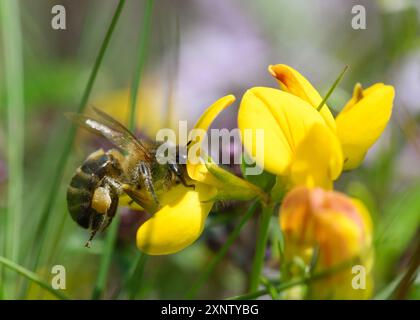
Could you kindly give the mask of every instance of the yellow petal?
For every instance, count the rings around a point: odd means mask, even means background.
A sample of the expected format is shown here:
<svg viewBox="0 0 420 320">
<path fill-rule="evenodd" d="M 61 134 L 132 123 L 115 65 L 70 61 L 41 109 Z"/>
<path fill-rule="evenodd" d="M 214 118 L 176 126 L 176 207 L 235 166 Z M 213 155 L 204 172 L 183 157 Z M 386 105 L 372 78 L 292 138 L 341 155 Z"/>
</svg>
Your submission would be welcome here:
<svg viewBox="0 0 420 320">
<path fill-rule="evenodd" d="M 272 76 L 276 78 L 281 88 L 285 91 L 297 96 L 306 101 L 310 104 L 315 108 L 319 106 L 322 101 L 322 97 L 306 78 L 296 70 L 289 66 L 282 64 L 275 65 L 270 65 L 268 69 Z M 334 118 L 331 113 L 326 103 L 322 108 L 320 112 L 325 121 L 329 127 L 333 130 L 335 130 L 335 123 Z"/>
<path fill-rule="evenodd" d="M 229 106 L 235 101 L 235 97 L 232 95 L 228 95 L 221 98 L 214 103 L 209 107 L 206 110 L 201 116 L 199 120 L 195 123 L 194 129 L 203 131 L 207 131 L 214 120 L 218 115 L 221 112 Z M 199 163 L 187 161 L 187 171 L 190 178 L 197 181 L 201 181 L 205 183 L 210 185 L 214 185 L 217 181 L 208 171 L 204 163 Z M 200 155 L 200 146 L 198 146 L 198 150 L 197 154 L 192 155 L 190 151 L 196 146 L 190 145 L 189 147 L 188 158 L 190 159 L 191 156 L 195 158 Z M 201 139 L 199 133 L 197 136 L 198 140 L 197 140 L 192 143 L 199 143 Z"/>
<path fill-rule="evenodd" d="M 193 164 L 187 164 L 187 171 L 190 178 L 196 181 L 198 181 L 208 185 L 219 186 L 220 183 L 217 178 L 212 175 L 208 170 L 205 164 L 201 163 L 202 164 L 191 165 Z"/>
<path fill-rule="evenodd" d="M 261 87 L 256 87 L 247 91 L 244 95 L 242 99 L 238 114 L 238 126 L 241 131 L 242 140 L 245 148 L 250 156 L 254 158 L 259 166 L 272 173 L 278 175 L 283 175 L 287 174 L 296 148 L 306 135 L 314 123 L 325 125 L 324 120 L 316 110 L 305 101 L 293 95 L 286 92 L 271 88 Z M 259 129 L 263 132 L 263 152 L 258 152 L 257 144 L 261 144 L 261 141 L 257 141 Z"/>
<path fill-rule="evenodd" d="M 195 123 L 194 129 L 202 129 L 206 131 L 207 131 L 211 124 L 221 111 L 222 111 L 229 106 L 235 101 L 235 97 L 232 95 L 228 95 L 221 98 L 214 103 L 209 107 L 206 110 L 201 116 L 199 120 Z"/>
<path fill-rule="evenodd" d="M 356 84 L 353 90 L 353 94 L 351 98 L 346 104 L 342 110 L 341 112 L 342 112 L 351 108 L 358 102 L 363 98 L 363 89 L 360 83 L 356 83 Z"/>
<path fill-rule="evenodd" d="M 154 214 L 151 218 L 141 225 L 137 232 L 137 245 L 140 250 L 151 255 L 162 255 L 175 253 L 185 248 L 193 243 L 202 233 L 206 219 L 214 203 L 207 200 L 215 195 L 215 189 L 203 184 L 197 183 L 194 190 L 178 185 L 162 196 L 161 200 L 162 208 Z"/>
<path fill-rule="evenodd" d="M 354 96 L 336 118 L 337 132 L 339 138 L 342 145 L 344 156 L 344 170 L 355 169 L 363 160 L 367 151 L 376 141 L 382 133 L 386 126 L 391 116 L 394 96 L 394 87 L 382 84 L 375 84 L 362 92 L 362 98 L 356 89 Z M 357 93 L 358 97 L 354 97 Z"/>
<path fill-rule="evenodd" d="M 290 177 L 293 185 L 296 186 L 300 185 L 310 187 L 322 187 L 326 189 L 332 189 L 332 181 L 338 178 L 342 170 L 343 164 L 343 157 L 340 143 L 337 137 L 327 126 L 315 123 L 299 145 L 296 151 L 291 167 Z"/>
</svg>

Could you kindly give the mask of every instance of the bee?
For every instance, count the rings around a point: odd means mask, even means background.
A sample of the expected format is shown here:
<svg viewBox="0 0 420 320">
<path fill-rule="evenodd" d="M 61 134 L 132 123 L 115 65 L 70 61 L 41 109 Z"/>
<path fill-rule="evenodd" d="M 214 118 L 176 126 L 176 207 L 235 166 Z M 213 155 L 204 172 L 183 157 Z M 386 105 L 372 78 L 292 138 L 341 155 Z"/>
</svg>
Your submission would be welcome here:
<svg viewBox="0 0 420 320">
<path fill-rule="evenodd" d="M 89 155 L 73 176 L 67 190 L 67 206 L 72 219 L 82 227 L 90 231 L 90 236 L 85 246 L 90 247 L 92 241 L 98 231 L 104 231 L 111 223 L 116 213 L 120 196 L 124 194 L 128 195 L 131 199 L 130 201 L 136 203 L 149 212 L 154 212 L 160 207 L 159 200 L 159 195 L 167 191 L 176 184 L 181 183 L 186 187 L 194 188 L 194 184 L 189 184 L 185 166 L 186 156 L 185 149 L 175 145 L 166 148 L 166 155 L 161 154 L 165 148 L 159 148 L 163 142 L 150 142 L 140 141 L 123 125 L 107 114 L 93 107 L 95 115 L 91 116 L 70 113 L 65 115 L 82 127 L 95 134 L 103 137 L 109 141 L 116 147 L 107 151 L 100 149 Z M 158 161 L 165 156 L 166 162 Z"/>
</svg>

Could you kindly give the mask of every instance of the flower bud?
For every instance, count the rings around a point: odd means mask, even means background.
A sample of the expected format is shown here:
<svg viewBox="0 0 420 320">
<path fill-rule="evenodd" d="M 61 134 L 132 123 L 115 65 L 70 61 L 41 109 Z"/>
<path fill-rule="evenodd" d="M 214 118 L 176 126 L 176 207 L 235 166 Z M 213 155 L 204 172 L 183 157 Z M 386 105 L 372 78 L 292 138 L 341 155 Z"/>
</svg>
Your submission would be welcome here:
<svg viewBox="0 0 420 320">
<path fill-rule="evenodd" d="M 294 189 L 286 195 L 280 210 L 279 223 L 285 239 L 285 261 L 291 269 L 294 261 L 301 258 L 308 267 L 302 274 L 292 276 L 307 276 L 309 271 L 315 278 L 309 281 L 310 298 L 321 299 L 361 299 L 370 297 L 372 286 L 370 274 L 373 260 L 372 249 L 372 225 L 368 211 L 359 201 L 352 199 L 341 193 L 333 191 L 326 191 L 319 188 L 312 189 L 300 187 Z M 308 270 L 311 264 L 313 270 Z"/>
</svg>

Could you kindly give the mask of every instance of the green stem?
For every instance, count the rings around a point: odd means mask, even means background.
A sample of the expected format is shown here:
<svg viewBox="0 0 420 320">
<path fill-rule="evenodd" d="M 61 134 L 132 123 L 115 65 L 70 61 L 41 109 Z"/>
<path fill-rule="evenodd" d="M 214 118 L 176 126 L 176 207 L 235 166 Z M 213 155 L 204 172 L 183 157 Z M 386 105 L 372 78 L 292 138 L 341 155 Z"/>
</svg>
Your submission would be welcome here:
<svg viewBox="0 0 420 320">
<path fill-rule="evenodd" d="M 51 216 L 51 212 L 58 194 L 59 187 L 64 173 L 76 134 L 76 129 L 75 125 L 72 125 L 65 139 L 63 150 L 59 158 L 58 164 L 50 189 L 49 188 L 46 204 L 42 212 L 40 220 L 35 232 L 35 238 L 33 242 L 33 247 L 31 251 L 33 257 L 31 261 L 30 260 L 31 269 L 36 269 L 38 265 L 46 234 L 47 234 L 46 229 L 49 224 L 49 219 Z M 83 113 L 86 107 L 87 102 L 91 92 L 106 51 L 125 2 L 125 0 L 120 0 L 116 9 L 97 56 L 77 111 L 79 113 Z"/>
<path fill-rule="evenodd" d="M 235 296 L 227 298 L 226 300 L 246 300 L 255 299 L 259 297 L 270 293 L 270 289 L 266 287 L 267 288 L 263 289 L 246 294 L 242 295 Z M 298 279 L 290 281 L 276 287 L 275 288 L 278 295 L 280 292 L 290 288 L 298 285 L 307 283 L 309 279 L 303 278 L 302 279 Z"/>
<path fill-rule="evenodd" d="M 19 4 L 15 1 L 1 1 L 0 6 L 3 35 L 4 61 L 7 101 L 7 148 L 8 178 L 7 209 L 5 217 L 5 255 L 13 261 L 19 261 L 20 236 L 23 206 L 23 170 L 24 148 L 24 100 L 23 77 L 23 62 L 22 39 L 20 24 Z M 4 283 L 7 288 L 5 288 L 7 295 L 12 297 L 16 289 L 12 275 L 5 275 L 7 276 L 4 282 L 0 278 L 0 284 Z"/>
<path fill-rule="evenodd" d="M 395 290 L 393 298 L 399 300 L 406 299 L 408 295 L 411 286 L 414 282 L 417 276 L 420 269 L 420 232 L 417 238 L 417 243 L 416 250 L 411 259 L 407 271 Z"/>
<path fill-rule="evenodd" d="M 142 30 L 139 34 L 138 55 L 131 91 L 130 112 L 129 127 L 131 131 L 135 132 L 136 124 L 137 97 L 141 81 L 143 70 L 146 62 L 151 25 L 151 21 L 153 9 L 154 0 L 146 0 L 145 9 L 144 9 Z M 134 299 L 140 287 L 147 259 L 147 255 L 140 252 L 136 258 L 132 266 L 131 265 L 129 276 L 125 282 L 125 286 L 129 286 L 128 290 L 130 299 Z M 133 283 L 139 284 L 134 286 Z"/>
<path fill-rule="evenodd" d="M 317 111 L 321 111 L 322 108 L 326 102 L 329 98 L 332 93 L 335 89 L 343 77 L 348 68 L 347 64 L 343 69 L 342 71 L 331 87 L 322 101 L 317 108 Z"/>
<path fill-rule="evenodd" d="M 278 300 L 279 296 L 279 294 L 276 287 L 266 278 L 265 277 L 261 277 L 261 282 L 265 287 L 268 292 L 273 300 Z"/>
<path fill-rule="evenodd" d="M 306 276 L 301 278 L 288 281 L 278 285 L 274 287 L 277 294 L 290 288 L 298 285 L 307 284 L 321 279 L 326 278 L 337 272 L 341 271 L 353 265 L 358 259 L 351 259 L 351 260 L 343 262 L 327 270 L 321 271 L 312 275 Z M 255 299 L 259 297 L 270 293 L 270 288 L 266 288 L 252 292 L 242 295 L 235 296 L 227 298 L 227 300 L 244 300 Z"/>
<path fill-rule="evenodd" d="M 200 276 L 187 293 L 186 298 L 188 299 L 192 299 L 214 271 L 216 267 L 220 262 L 226 254 L 228 250 L 237 238 L 239 236 L 240 232 L 246 223 L 252 216 L 256 210 L 258 206 L 258 202 L 256 200 L 248 209 L 237 225 L 229 236 L 225 243 L 214 258 L 210 262 L 205 270 Z"/>
<path fill-rule="evenodd" d="M 269 227 L 271 217 L 274 205 L 270 204 L 271 205 L 264 206 L 262 212 L 259 229 L 254 258 L 251 272 L 250 285 L 250 291 L 256 291 L 258 287 L 262 270 L 264 263 L 265 252 L 267 244 Z"/>
<path fill-rule="evenodd" d="M 137 97 L 140 84 L 141 80 L 142 73 L 144 68 L 147 56 L 147 48 L 149 40 L 151 21 L 153 6 L 153 0 L 146 0 L 145 8 L 143 18 L 143 22 L 142 31 L 140 34 L 138 52 L 139 55 L 137 60 L 134 77 L 131 90 L 130 118 L 129 125 L 130 130 L 134 131 L 136 128 L 136 111 Z"/>
<path fill-rule="evenodd" d="M 401 281 L 404 277 L 406 273 L 401 273 L 403 274 L 400 274 L 383 288 L 373 297 L 373 300 L 386 300 L 391 299 L 396 289 L 401 282 Z"/>
<path fill-rule="evenodd" d="M 112 298 L 114 300 L 122 297 L 122 289 L 130 299 L 134 299 L 137 294 L 139 286 L 136 284 L 142 281 L 143 275 L 148 255 L 138 250 L 135 258 L 128 269 L 128 271 L 125 276 L 122 284 L 120 288 L 114 294 Z"/>
<path fill-rule="evenodd" d="M 127 279 L 125 287 L 126 286 L 128 289 L 128 298 L 131 300 L 135 299 L 136 296 L 140 288 L 142 281 L 145 267 L 148 256 L 147 254 L 140 252 L 139 252 L 133 264 L 130 269 L 129 276 Z"/>
<path fill-rule="evenodd" d="M 96 300 L 101 298 L 105 290 L 106 286 L 107 279 L 111 262 L 112 255 L 116 240 L 119 226 L 119 222 L 120 218 L 117 214 L 114 219 L 107 232 L 105 243 L 105 247 L 102 255 L 98 275 L 97 280 L 92 293 L 92 300 Z"/>
<path fill-rule="evenodd" d="M 38 275 L 27 269 L 23 267 L 4 257 L 0 256 L 0 264 L 1 264 L 10 269 L 25 277 L 31 281 L 37 284 L 58 298 L 62 300 L 69 300 L 69 297 L 68 297 L 60 291 L 53 288 L 48 284 L 41 279 Z"/>
<path fill-rule="evenodd" d="M 174 16 L 175 16 L 175 26 L 170 26 L 171 29 L 174 28 L 175 38 L 175 42 L 171 51 L 173 52 L 173 60 L 171 63 L 171 68 L 168 69 L 168 87 L 166 109 L 166 114 L 164 118 L 164 126 L 167 128 L 171 128 L 173 113 L 175 99 L 174 99 L 177 87 L 177 80 L 179 72 L 179 64 L 180 42 L 180 32 L 179 15 L 177 12 Z M 173 16 L 174 13 L 169 13 L 169 16 Z"/>
</svg>

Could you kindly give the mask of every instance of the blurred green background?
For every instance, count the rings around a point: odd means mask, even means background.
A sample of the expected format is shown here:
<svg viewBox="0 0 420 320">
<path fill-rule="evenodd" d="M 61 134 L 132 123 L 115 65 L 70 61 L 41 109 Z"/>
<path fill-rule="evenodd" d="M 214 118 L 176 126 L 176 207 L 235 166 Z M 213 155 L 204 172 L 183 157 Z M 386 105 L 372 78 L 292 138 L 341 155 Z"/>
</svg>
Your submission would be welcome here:
<svg viewBox="0 0 420 320">
<path fill-rule="evenodd" d="M 157 129 L 167 126 L 176 128 L 177 120 L 187 120 L 191 126 L 204 109 L 221 96 L 232 92 L 239 98 L 251 86 L 277 86 L 266 70 L 269 64 L 283 63 L 294 67 L 306 76 L 321 93 L 325 94 L 343 67 L 348 64 L 349 70 L 328 102 L 334 111 L 339 111 L 350 96 L 356 81 L 366 87 L 375 82 L 384 82 L 395 86 L 396 94 L 392 119 L 384 134 L 371 150 L 361 168 L 343 175 L 335 188 L 364 200 L 373 217 L 375 229 L 375 293 L 384 298 L 405 271 L 419 243 L 420 201 L 420 1 L 276 0 L 255 1 L 247 0 L 155 0 L 152 12 L 147 53 L 141 75 L 137 123 L 138 133 L 153 137 Z M 88 232 L 79 228 L 70 218 L 65 203 L 66 188 L 73 173 L 89 153 L 102 144 L 90 135 L 78 135 L 71 151 L 52 206 L 42 220 L 70 127 L 63 113 L 77 110 L 98 52 L 118 3 L 114 0 L 89 0 L 17 1 L 17 16 L 2 17 L 0 51 L 0 231 L 10 227 L 10 210 L 19 210 L 15 243 L 16 261 L 49 282 L 53 265 L 65 265 L 67 275 L 66 294 L 72 298 L 89 299 L 97 280 L 103 251 L 107 241 L 103 235 L 96 239 L 91 250 L 83 247 Z M 175 255 L 148 258 L 142 277 L 129 286 L 123 284 L 139 254 L 135 246 L 135 231 L 143 214 L 120 209 L 120 223 L 105 288 L 100 296 L 104 298 L 183 298 L 211 259 L 220 248 L 246 208 L 245 204 L 230 203 L 214 208 L 202 237 L 194 245 Z M 105 53 L 87 104 L 103 108 L 122 121 L 128 121 L 129 92 L 136 74 L 139 56 L 139 40 L 144 28 L 145 1 L 127 0 Z M 201 298 L 224 298 L 245 292 L 255 244 L 256 219 L 246 225 L 239 238 L 195 297 Z M 3 298 L 52 298 L 50 294 L 21 277 L 15 277 L 12 284 L 3 284 Z M 364 4 L 367 15 L 367 30 L 352 30 L 351 10 L 354 4 Z M 66 30 L 53 30 L 51 9 L 56 3 L 66 7 Z M 232 128 L 236 126 L 237 105 L 223 113 L 213 126 Z M 420 299 L 419 278 L 404 298 Z M 7 231 L 1 235 L 1 255 L 7 255 Z M 267 256 L 266 272 L 276 269 L 275 256 Z M 21 205 L 9 207 L 10 197 L 22 195 Z M 11 151 L 17 160 L 23 159 L 23 168 L 9 163 Z M 24 133 L 23 140 L 11 135 L 7 133 Z M 10 101 L 21 101 L 21 105 L 10 106 Z M 16 192 L 8 192 L 9 183 Z M 273 216 L 273 230 L 278 225 Z"/>
</svg>

